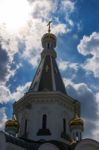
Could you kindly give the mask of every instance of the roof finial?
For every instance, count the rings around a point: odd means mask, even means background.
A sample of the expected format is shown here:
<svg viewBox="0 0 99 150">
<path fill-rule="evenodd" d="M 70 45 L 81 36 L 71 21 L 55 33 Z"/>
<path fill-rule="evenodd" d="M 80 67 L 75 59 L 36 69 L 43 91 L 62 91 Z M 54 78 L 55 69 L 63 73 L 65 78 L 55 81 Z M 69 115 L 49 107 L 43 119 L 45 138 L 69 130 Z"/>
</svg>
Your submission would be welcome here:
<svg viewBox="0 0 99 150">
<path fill-rule="evenodd" d="M 47 25 L 48 26 L 48 30 L 49 34 L 51 30 L 50 28 L 50 24 L 53 22 L 51 21 L 49 21 Z"/>
<path fill-rule="evenodd" d="M 74 116 L 80 116 L 79 108 L 79 104 L 76 100 L 74 107 L 74 114 L 75 112 Z"/>
</svg>

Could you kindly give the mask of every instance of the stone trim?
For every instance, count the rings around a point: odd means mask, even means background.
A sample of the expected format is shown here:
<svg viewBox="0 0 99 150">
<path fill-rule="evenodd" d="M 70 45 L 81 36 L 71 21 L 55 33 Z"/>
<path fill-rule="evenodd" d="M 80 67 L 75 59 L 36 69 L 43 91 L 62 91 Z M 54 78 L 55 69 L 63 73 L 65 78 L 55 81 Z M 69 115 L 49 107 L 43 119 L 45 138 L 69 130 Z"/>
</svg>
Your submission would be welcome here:
<svg viewBox="0 0 99 150">
<path fill-rule="evenodd" d="M 58 104 L 66 108 L 67 109 L 72 110 L 70 111 L 74 112 L 74 105 L 75 103 L 73 102 L 77 101 L 79 104 L 81 103 L 67 95 L 64 94 L 60 92 L 51 92 L 47 91 L 49 92 L 45 91 L 47 92 L 34 92 L 25 94 L 21 99 L 13 104 L 14 109 L 15 111 L 19 110 L 18 111 L 22 109 L 27 107 L 27 104 L 31 105 L 31 104 L 35 103 L 33 104 L 39 104 L 37 103 L 42 104 L 53 104 L 51 103 L 55 104 Z"/>
</svg>

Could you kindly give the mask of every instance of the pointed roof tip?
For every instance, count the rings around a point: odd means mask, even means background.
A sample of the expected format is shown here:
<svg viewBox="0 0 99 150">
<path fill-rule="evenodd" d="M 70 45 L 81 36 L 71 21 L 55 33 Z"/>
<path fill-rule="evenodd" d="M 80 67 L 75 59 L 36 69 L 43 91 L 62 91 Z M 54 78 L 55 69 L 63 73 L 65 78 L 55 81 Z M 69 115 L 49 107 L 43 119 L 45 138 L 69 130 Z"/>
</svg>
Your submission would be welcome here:
<svg viewBox="0 0 99 150">
<path fill-rule="evenodd" d="M 39 92 L 43 91 L 47 92 L 45 91 L 53 91 L 51 92 L 55 91 L 53 92 L 57 91 L 55 92 L 59 91 L 62 92 L 62 93 L 67 95 L 67 94 L 64 84 L 62 80 L 61 75 L 58 68 L 57 64 L 55 60 L 52 56 L 48 55 L 44 56 L 46 57 L 43 57 L 35 75 L 34 80 L 33 80 L 31 85 L 29 91 Z"/>
</svg>

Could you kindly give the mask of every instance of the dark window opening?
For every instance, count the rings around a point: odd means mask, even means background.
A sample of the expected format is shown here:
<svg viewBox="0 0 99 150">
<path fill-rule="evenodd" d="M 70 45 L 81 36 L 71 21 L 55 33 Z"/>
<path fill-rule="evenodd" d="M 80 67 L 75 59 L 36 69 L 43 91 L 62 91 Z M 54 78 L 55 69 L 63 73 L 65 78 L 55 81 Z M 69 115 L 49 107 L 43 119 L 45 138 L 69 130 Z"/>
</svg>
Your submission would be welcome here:
<svg viewBox="0 0 99 150">
<path fill-rule="evenodd" d="M 63 118 L 63 122 L 61 123 L 63 123 L 63 127 L 61 135 L 62 138 L 70 140 L 70 136 L 66 133 L 66 120 L 67 119 Z"/>
<path fill-rule="evenodd" d="M 25 120 L 24 131 L 24 135 L 26 138 L 27 134 L 27 119 Z"/>
<path fill-rule="evenodd" d="M 66 121 L 67 120 L 63 119 L 63 132 L 66 133 Z"/>
<path fill-rule="evenodd" d="M 45 114 L 43 114 L 42 119 L 42 128 L 38 130 L 37 134 L 38 136 L 42 135 L 47 136 L 47 135 L 51 135 L 51 133 L 49 129 L 47 129 L 47 115 Z"/>
<path fill-rule="evenodd" d="M 42 120 L 42 129 L 46 129 L 47 127 L 47 116 L 48 115 L 44 114 Z"/>
<path fill-rule="evenodd" d="M 76 137 L 78 137 L 78 132 L 76 132 Z"/>
</svg>

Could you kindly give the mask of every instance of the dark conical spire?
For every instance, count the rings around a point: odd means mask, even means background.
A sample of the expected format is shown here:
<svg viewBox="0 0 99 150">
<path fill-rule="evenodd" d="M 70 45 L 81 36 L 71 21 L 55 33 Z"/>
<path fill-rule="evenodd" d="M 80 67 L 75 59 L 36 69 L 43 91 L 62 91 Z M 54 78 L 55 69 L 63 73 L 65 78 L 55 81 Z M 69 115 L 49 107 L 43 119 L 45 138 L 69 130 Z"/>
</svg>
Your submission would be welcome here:
<svg viewBox="0 0 99 150">
<path fill-rule="evenodd" d="M 52 22 L 49 22 L 49 24 L 48 33 L 44 34 L 41 40 L 42 44 L 43 50 L 41 54 L 41 61 L 39 65 L 34 78 L 30 87 L 29 92 L 36 91 L 36 92 L 45 91 L 59 91 L 65 94 L 66 94 L 65 87 L 62 80 L 57 64 L 55 58 L 57 57 L 56 53 L 54 49 L 56 46 L 56 36 L 54 34 L 50 33 L 51 29 L 50 28 L 50 23 Z"/>
</svg>

